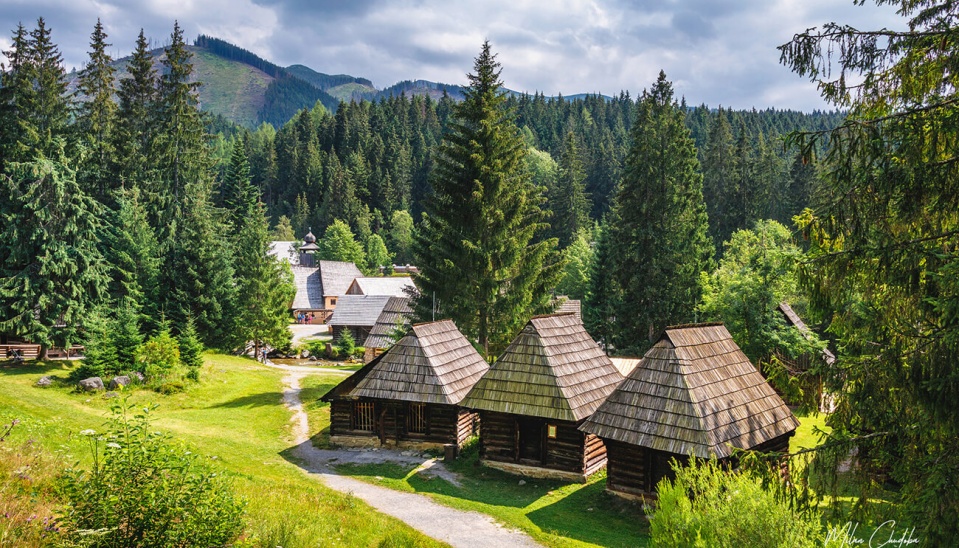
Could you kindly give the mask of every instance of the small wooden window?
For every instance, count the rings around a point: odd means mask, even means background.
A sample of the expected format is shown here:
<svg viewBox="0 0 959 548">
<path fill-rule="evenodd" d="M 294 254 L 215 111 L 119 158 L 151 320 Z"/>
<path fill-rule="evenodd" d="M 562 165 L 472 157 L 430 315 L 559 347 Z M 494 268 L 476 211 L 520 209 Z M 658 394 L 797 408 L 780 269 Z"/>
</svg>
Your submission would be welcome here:
<svg viewBox="0 0 959 548">
<path fill-rule="evenodd" d="M 548 424 L 547 427 L 547 437 L 551 439 L 555 439 L 557 436 L 557 426 L 552 424 Z"/>
<path fill-rule="evenodd" d="M 371 432 L 374 431 L 375 421 L 374 402 L 354 402 L 354 412 L 353 417 L 354 421 L 353 428 L 355 430 L 367 431 Z"/>
<path fill-rule="evenodd" d="M 420 434 L 427 434 L 427 415 L 426 404 L 422 403 L 410 403 L 408 408 L 407 419 L 407 430 L 409 433 Z"/>
<path fill-rule="evenodd" d="M 337 303 L 336 298 L 333 298 L 330 300 L 331 306 L 335 306 Z"/>
</svg>

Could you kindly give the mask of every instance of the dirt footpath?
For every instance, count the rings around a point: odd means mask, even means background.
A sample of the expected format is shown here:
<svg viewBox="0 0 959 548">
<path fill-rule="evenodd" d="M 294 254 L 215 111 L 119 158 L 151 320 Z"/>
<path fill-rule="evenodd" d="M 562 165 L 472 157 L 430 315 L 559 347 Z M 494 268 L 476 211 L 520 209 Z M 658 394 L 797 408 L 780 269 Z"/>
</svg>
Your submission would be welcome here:
<svg viewBox="0 0 959 548">
<path fill-rule="evenodd" d="M 463 511 L 440 505 L 424 495 L 395 491 L 336 474 L 330 465 L 351 462 L 398 462 L 422 465 L 425 473 L 437 476 L 456 483 L 458 478 L 434 459 L 426 459 L 413 455 L 404 455 L 391 451 L 365 451 L 323 450 L 313 447 L 309 437 L 308 420 L 300 399 L 300 380 L 311 372 L 295 368 L 285 379 L 284 402 L 293 413 L 294 455 L 302 461 L 304 470 L 333 489 L 356 496 L 379 511 L 397 518 L 424 534 L 455 547 L 476 548 L 533 547 L 539 546 L 526 534 L 516 530 L 508 529 L 498 524 L 490 517 L 480 513 Z"/>
</svg>

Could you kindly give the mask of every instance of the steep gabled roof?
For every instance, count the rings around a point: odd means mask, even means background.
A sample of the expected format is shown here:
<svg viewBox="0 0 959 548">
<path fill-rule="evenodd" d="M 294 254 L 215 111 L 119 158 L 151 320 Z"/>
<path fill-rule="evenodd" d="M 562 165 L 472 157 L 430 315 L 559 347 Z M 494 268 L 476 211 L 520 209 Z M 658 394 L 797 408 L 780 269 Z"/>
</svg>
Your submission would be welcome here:
<svg viewBox="0 0 959 548">
<path fill-rule="evenodd" d="M 457 405 L 490 367 L 450 320 L 435 322 L 414 325 L 409 333 L 370 364 L 374 365 L 349 393 L 350 397 L 363 397 L 414 402 Z"/>
<path fill-rule="evenodd" d="M 532 318 L 507 349 L 491 367 L 489 371 L 476 385 L 464 401 L 463 406 L 475 409 L 574 422 L 588 417 L 624 378 L 586 331 L 581 322 L 571 313 Z"/>
<path fill-rule="evenodd" d="M 415 288 L 411 277 L 384 277 L 361 277 L 354 279 L 347 291 L 347 294 L 370 295 L 385 295 L 399 297 L 409 297 Z"/>
<path fill-rule="evenodd" d="M 787 302 L 781 302 L 778 309 L 785 319 L 788 324 L 798 329 L 803 336 L 807 338 L 811 336 L 812 332 L 799 316 Z M 825 362 L 830 365 L 834 363 L 836 359 L 834 354 L 826 347 L 822 352 L 822 357 Z"/>
<path fill-rule="evenodd" d="M 577 319 L 582 320 L 582 310 L 581 301 L 576 299 L 570 299 L 565 296 L 561 296 L 556 298 L 559 300 L 559 304 L 554 313 L 559 314 L 571 313 L 575 315 Z"/>
<path fill-rule="evenodd" d="M 679 455 L 693 454 L 705 458 L 714 453 L 719 459 L 731 455 L 730 446 L 748 449 L 794 430 L 799 422 L 732 339 L 723 324 L 669 327 L 658 342 L 648 351 L 639 365 L 579 429 L 605 438 Z"/>
<path fill-rule="evenodd" d="M 322 286 L 322 295 L 339 297 L 346 294 L 347 290 L 354 279 L 364 276 L 353 262 L 330 261 L 320 260 L 318 265 Z"/>
<path fill-rule="evenodd" d="M 292 271 L 294 276 L 295 294 L 294 300 L 291 308 L 298 310 L 321 310 L 325 308 L 320 274 L 317 268 L 297 265 L 292 265 Z"/>
<path fill-rule="evenodd" d="M 409 319 L 412 315 L 412 310 L 410 306 L 410 299 L 406 297 L 390 297 L 379 316 L 364 344 L 368 348 L 389 348 L 395 341 L 391 336 L 398 327 L 405 331 L 409 329 Z"/>
<path fill-rule="evenodd" d="M 336 307 L 326 324 L 333 326 L 369 327 L 374 326 L 379 316 L 391 297 L 378 295 L 344 295 L 338 298 Z"/>
</svg>

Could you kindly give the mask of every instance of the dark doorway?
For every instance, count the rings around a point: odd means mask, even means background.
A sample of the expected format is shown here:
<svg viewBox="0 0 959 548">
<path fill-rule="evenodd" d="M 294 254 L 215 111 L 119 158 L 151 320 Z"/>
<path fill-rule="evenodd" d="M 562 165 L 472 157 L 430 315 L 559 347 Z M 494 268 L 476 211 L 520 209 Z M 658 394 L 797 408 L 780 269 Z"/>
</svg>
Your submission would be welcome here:
<svg viewBox="0 0 959 548">
<path fill-rule="evenodd" d="M 542 465 L 545 461 L 544 444 L 543 440 L 544 436 L 544 422 L 539 419 L 517 418 L 517 431 L 518 461 L 523 464 Z"/>
</svg>

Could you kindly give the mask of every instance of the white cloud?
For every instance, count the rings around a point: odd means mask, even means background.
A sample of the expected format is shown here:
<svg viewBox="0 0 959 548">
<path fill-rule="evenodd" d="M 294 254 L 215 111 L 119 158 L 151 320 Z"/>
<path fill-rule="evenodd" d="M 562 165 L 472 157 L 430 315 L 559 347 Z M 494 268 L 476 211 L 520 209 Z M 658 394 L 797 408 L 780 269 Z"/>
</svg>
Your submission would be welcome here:
<svg viewBox="0 0 959 548">
<path fill-rule="evenodd" d="M 490 39 L 502 65 L 506 86 L 522 91 L 541 91 L 549 95 L 629 90 L 634 97 L 653 82 L 661 68 L 674 83 L 675 92 L 694 104 L 724 105 L 736 108 L 825 108 L 814 87 L 780 65 L 776 47 L 807 28 L 835 20 L 863 28 L 902 27 L 891 6 L 854 6 L 851 1 L 819 0 L 688 0 L 680 3 L 657 0 L 492 0 L 484 2 L 450 2 L 443 0 L 234 0 L 150 0 L 138 3 L 121 0 L 5 0 L 0 15 L 0 43 L 9 44 L 9 33 L 20 20 L 30 28 L 40 14 L 47 18 L 68 67 L 84 63 L 91 31 L 98 15 L 104 22 L 116 56 L 129 54 L 141 26 L 157 46 L 166 43 L 176 18 L 189 40 L 201 33 L 223 38 L 280 65 L 300 63 L 325 73 L 345 73 L 369 78 L 382 88 L 400 80 L 420 78 L 462 85 L 483 40 Z"/>
</svg>

